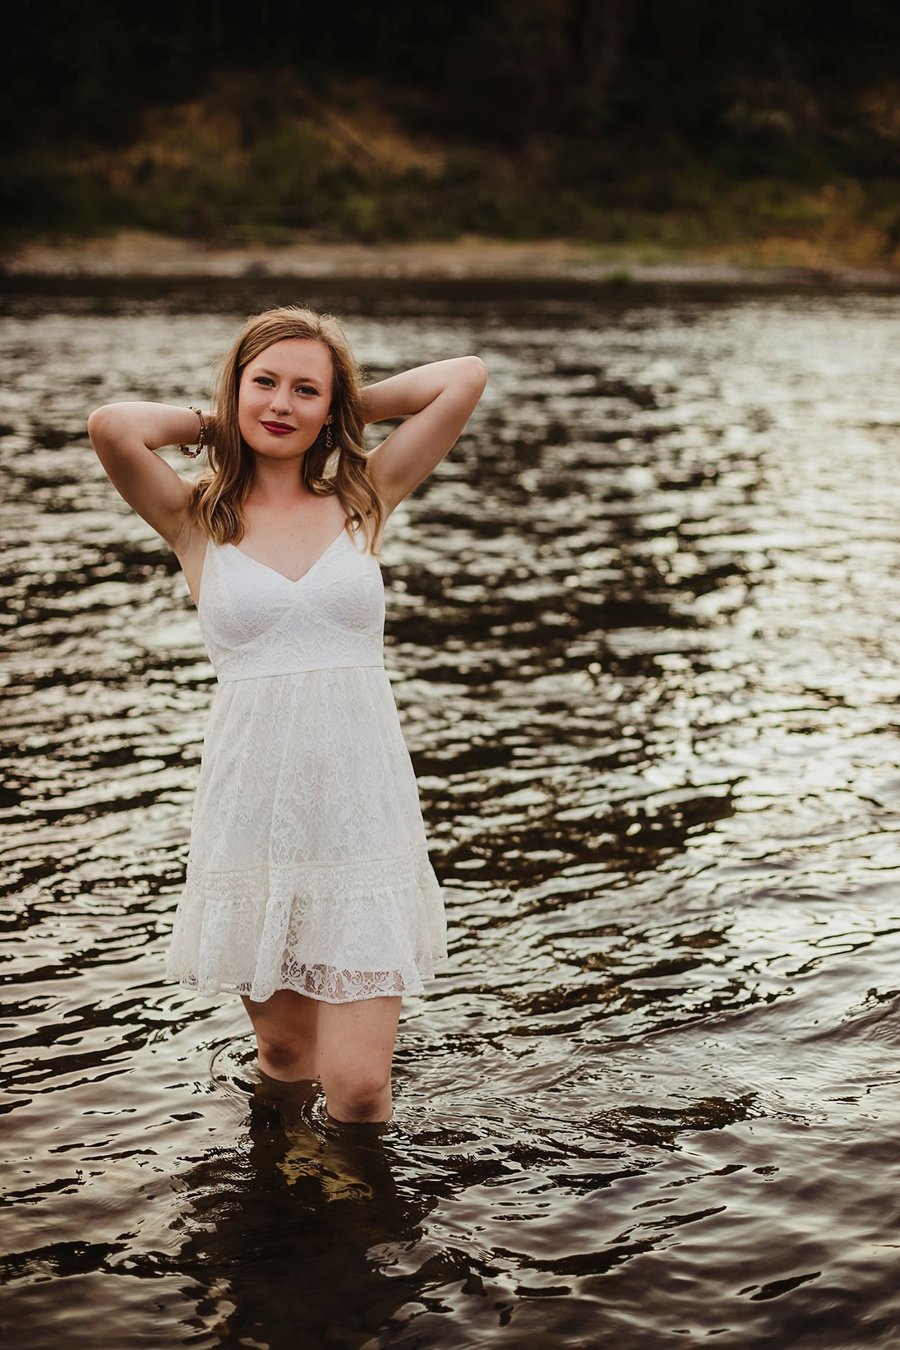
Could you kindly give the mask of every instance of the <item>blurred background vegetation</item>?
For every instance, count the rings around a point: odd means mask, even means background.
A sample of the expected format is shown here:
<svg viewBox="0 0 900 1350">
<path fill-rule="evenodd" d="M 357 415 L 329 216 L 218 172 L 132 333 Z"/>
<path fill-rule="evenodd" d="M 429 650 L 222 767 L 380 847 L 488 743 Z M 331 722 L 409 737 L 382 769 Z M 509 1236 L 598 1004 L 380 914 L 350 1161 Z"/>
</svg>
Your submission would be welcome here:
<svg viewBox="0 0 900 1350">
<path fill-rule="evenodd" d="M 490 0 L 471 6 L 451 0 L 333 0 L 327 4 L 163 2 L 140 8 L 112 0 L 23 3 L 5 19 L 0 90 L 5 130 L 0 187 L 4 241 L 92 236 L 135 228 L 223 244 L 292 241 L 302 234 L 328 241 L 450 240 L 467 233 L 513 240 L 564 238 L 602 245 L 637 243 L 665 254 L 765 239 L 805 241 L 853 264 L 900 265 L 900 4 L 889 0 Z"/>
</svg>

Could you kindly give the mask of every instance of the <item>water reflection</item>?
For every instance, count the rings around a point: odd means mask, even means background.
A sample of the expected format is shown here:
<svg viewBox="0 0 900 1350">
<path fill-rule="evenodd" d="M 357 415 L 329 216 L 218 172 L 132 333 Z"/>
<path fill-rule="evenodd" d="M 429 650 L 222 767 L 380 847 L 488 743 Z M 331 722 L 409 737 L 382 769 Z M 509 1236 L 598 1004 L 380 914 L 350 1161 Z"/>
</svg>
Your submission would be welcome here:
<svg viewBox="0 0 900 1350">
<path fill-rule="evenodd" d="M 177 1257 L 177 1269 L 201 1271 L 209 1292 L 198 1307 L 197 1327 L 215 1326 L 216 1344 L 262 1344 L 272 1347 L 341 1345 L 362 1346 L 378 1335 L 416 1288 L 389 1276 L 392 1250 L 413 1244 L 431 1205 L 428 1196 L 396 1185 L 391 1164 L 390 1130 L 339 1126 L 325 1117 L 320 1101 L 306 1089 L 278 1092 L 258 1081 L 250 1084 L 246 1141 L 201 1160 L 184 1178 L 191 1201 L 183 1223 L 188 1236 Z M 218 1055 L 215 1068 L 221 1076 L 224 1057 Z"/>
<path fill-rule="evenodd" d="M 329 289 L 298 296 L 268 282 L 7 292 L 2 340 L 10 377 L 0 396 L 5 571 L 3 768 L 6 1135 L 13 1168 L 6 1204 L 3 1302 L 19 1346 L 257 1345 L 442 1346 L 609 1343 L 627 1350 L 714 1335 L 723 1346 L 891 1346 L 896 1339 L 897 1009 L 900 744 L 896 716 L 900 375 L 894 296 L 510 289 Z M 186 855 L 190 805 L 213 678 L 175 558 L 116 497 L 85 439 L 86 409 L 114 396 L 195 400 L 244 314 L 287 298 L 342 312 L 371 376 L 462 349 L 485 354 L 492 381 L 469 435 L 393 519 L 385 551 L 389 668 L 418 775 L 437 871 L 448 893 L 451 958 L 427 997 L 406 1004 L 398 1046 L 396 1119 L 378 1142 L 336 1138 L 313 1101 L 283 1114 L 255 1086 L 242 1011 L 163 984 L 162 957 Z"/>
</svg>

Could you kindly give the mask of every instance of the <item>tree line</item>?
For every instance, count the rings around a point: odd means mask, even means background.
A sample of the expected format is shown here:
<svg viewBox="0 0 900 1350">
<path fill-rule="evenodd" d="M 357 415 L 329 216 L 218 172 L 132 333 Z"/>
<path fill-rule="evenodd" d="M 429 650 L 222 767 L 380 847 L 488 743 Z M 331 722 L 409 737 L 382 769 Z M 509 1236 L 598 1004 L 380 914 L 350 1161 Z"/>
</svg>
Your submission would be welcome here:
<svg viewBox="0 0 900 1350">
<path fill-rule="evenodd" d="M 567 232 L 598 240 L 628 238 L 668 212 L 678 247 L 696 234 L 803 226 L 837 210 L 849 235 L 865 220 L 874 225 L 872 250 L 888 255 L 900 245 L 900 7 L 895 0 L 483 0 L 338 0 L 311 2 L 170 0 L 132 7 L 117 0 L 26 0 L 5 18 L 0 99 L 6 136 L 0 159 L 0 230 L 12 235 L 43 227 L 85 230 L 131 224 L 197 234 L 235 230 L 320 229 L 337 237 L 394 238 L 472 230 L 502 235 Z M 367 128 L 382 111 L 406 137 L 440 146 L 439 165 L 366 152 Z M 213 126 L 216 112 L 228 113 L 231 140 Z M 340 120 L 351 98 L 355 116 Z M 784 183 L 806 196 L 785 196 Z"/>
<path fill-rule="evenodd" d="M 4 21 L 2 100 L 6 127 L 19 145 L 83 139 L 111 143 L 129 138 L 144 107 L 196 97 L 216 71 L 296 72 L 314 95 L 346 79 L 369 79 L 385 99 L 430 133 L 476 136 L 514 146 L 535 135 L 574 137 L 612 135 L 617 129 L 666 128 L 693 142 L 737 134 L 817 136 L 855 143 L 860 154 L 866 138 L 851 123 L 855 99 L 865 90 L 899 81 L 900 5 L 887 0 L 749 0 L 484 0 L 468 5 L 457 0 L 331 0 L 330 4 L 185 0 L 130 7 L 119 0 L 44 0 L 15 7 Z"/>
</svg>

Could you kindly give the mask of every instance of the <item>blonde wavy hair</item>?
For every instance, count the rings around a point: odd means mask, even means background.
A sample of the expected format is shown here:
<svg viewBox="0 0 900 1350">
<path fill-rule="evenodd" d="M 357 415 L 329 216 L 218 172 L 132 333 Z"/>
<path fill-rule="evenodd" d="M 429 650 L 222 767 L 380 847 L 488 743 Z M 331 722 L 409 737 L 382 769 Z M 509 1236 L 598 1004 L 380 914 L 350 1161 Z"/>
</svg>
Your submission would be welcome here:
<svg viewBox="0 0 900 1350">
<path fill-rule="evenodd" d="M 301 483 L 318 496 L 337 495 L 348 517 L 347 527 L 362 527 L 371 552 L 383 522 L 385 509 L 367 473 L 360 373 L 338 319 L 300 306 L 286 306 L 267 310 L 248 319 L 223 362 L 219 378 L 207 452 L 210 471 L 194 481 L 190 509 L 191 519 L 219 544 L 236 543 L 243 537 L 245 525 L 242 509 L 256 474 L 254 453 L 241 436 L 238 419 L 238 395 L 242 373 L 246 365 L 272 344 L 287 339 L 319 340 L 331 351 L 333 382 L 331 406 L 333 447 L 326 448 L 326 427 L 301 458 Z"/>
</svg>

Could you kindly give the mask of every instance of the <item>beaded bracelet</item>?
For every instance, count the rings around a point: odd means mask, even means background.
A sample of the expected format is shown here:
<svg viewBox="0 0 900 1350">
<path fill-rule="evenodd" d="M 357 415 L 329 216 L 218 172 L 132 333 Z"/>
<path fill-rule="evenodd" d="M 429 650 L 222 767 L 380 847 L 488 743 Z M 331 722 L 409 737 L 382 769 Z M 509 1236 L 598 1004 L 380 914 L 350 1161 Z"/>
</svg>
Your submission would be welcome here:
<svg viewBox="0 0 900 1350">
<path fill-rule="evenodd" d="M 200 431 L 196 449 L 192 449 L 187 445 L 183 444 L 179 444 L 178 448 L 181 454 L 191 458 L 196 458 L 201 454 L 206 445 L 207 426 L 200 409 L 190 405 L 189 410 L 195 413 L 198 417 L 200 424 Z"/>
</svg>

